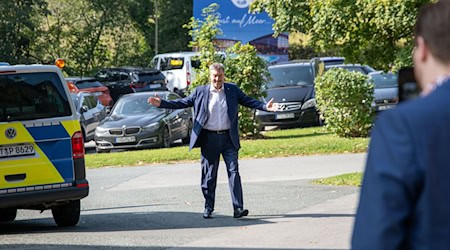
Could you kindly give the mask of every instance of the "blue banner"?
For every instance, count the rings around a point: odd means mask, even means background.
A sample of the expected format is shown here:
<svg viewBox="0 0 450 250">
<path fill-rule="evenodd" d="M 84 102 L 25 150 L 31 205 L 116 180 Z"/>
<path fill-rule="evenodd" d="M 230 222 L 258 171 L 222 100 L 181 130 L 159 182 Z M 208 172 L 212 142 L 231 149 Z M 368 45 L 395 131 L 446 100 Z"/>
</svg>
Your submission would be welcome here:
<svg viewBox="0 0 450 250">
<path fill-rule="evenodd" d="M 263 58 L 270 62 L 285 61 L 288 59 L 288 35 L 284 33 L 275 38 L 273 35 L 274 32 L 272 26 L 274 21 L 265 12 L 253 14 L 249 12 L 249 4 L 254 0 L 194 0 L 194 17 L 203 21 L 202 10 L 213 3 L 217 3 L 219 7 L 218 11 L 220 27 L 222 34 L 218 36 L 215 42 L 218 50 L 224 51 L 239 41 L 244 44 L 248 43 L 252 45 L 256 48 Z"/>
</svg>

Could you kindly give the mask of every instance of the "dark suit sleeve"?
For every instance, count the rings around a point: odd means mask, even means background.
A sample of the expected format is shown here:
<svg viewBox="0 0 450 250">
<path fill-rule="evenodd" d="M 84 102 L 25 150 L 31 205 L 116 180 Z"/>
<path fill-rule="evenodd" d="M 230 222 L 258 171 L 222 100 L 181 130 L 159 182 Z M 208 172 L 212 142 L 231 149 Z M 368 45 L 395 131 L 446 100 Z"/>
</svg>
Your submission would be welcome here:
<svg viewBox="0 0 450 250">
<path fill-rule="evenodd" d="M 238 97 L 238 103 L 242 105 L 253 109 L 257 109 L 267 111 L 265 103 L 264 103 L 253 98 L 248 96 L 239 89 L 239 87 L 235 86 L 236 89 Z"/>
<path fill-rule="evenodd" d="M 421 179 L 416 160 L 414 142 L 407 123 L 401 113 L 388 111 L 382 115 L 372 130 L 370 146 L 360 196 L 359 206 L 357 211 L 352 239 L 352 249 L 404 249 L 405 232 L 408 228 L 407 222 L 412 213 L 413 205 L 417 197 L 417 186 Z"/>
<path fill-rule="evenodd" d="M 160 108 L 173 109 L 179 109 L 191 107 L 194 105 L 195 98 L 197 94 L 197 89 L 195 89 L 189 96 L 175 100 L 168 101 L 166 100 L 161 100 L 161 105 L 158 107 Z"/>
</svg>

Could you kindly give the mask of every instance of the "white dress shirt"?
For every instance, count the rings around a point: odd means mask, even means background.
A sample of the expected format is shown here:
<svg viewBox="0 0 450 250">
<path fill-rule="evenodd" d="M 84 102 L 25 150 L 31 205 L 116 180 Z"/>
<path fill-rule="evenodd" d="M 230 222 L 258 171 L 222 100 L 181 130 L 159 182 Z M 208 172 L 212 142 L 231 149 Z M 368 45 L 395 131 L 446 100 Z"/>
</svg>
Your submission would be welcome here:
<svg viewBox="0 0 450 250">
<path fill-rule="evenodd" d="M 211 83 L 210 85 L 209 95 L 208 112 L 208 119 L 204 127 L 204 129 L 215 131 L 224 130 L 230 129 L 230 120 L 228 114 L 228 109 L 227 105 L 225 92 L 224 87 L 224 83 L 221 88 L 217 90 Z"/>
</svg>

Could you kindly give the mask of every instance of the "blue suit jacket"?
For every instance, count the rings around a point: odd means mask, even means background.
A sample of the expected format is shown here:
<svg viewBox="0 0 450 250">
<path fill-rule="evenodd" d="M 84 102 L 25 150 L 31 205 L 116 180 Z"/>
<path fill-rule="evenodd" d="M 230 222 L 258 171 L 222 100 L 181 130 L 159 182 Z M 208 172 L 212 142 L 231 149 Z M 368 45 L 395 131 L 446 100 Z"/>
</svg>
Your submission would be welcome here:
<svg viewBox="0 0 450 250">
<path fill-rule="evenodd" d="M 394 110 L 381 114 L 372 132 L 366 169 L 361 190 L 360 201 L 356 217 L 352 241 L 353 249 L 434 249 L 450 249 L 450 81 L 448 81 L 427 96 L 401 105 Z"/>
<path fill-rule="evenodd" d="M 195 146 L 201 146 L 197 142 L 203 127 L 206 123 L 208 118 L 208 110 L 209 94 L 210 84 L 207 85 L 199 86 L 188 96 L 184 98 L 171 101 L 162 100 L 159 108 L 177 109 L 190 107 L 194 107 L 194 121 L 189 148 L 190 150 Z M 228 114 L 230 121 L 230 136 L 233 144 L 236 149 L 240 149 L 238 122 L 238 104 L 240 104 L 253 109 L 266 110 L 266 105 L 262 102 L 249 97 L 240 90 L 237 85 L 229 83 L 224 83 L 225 92 L 228 110 Z"/>
</svg>

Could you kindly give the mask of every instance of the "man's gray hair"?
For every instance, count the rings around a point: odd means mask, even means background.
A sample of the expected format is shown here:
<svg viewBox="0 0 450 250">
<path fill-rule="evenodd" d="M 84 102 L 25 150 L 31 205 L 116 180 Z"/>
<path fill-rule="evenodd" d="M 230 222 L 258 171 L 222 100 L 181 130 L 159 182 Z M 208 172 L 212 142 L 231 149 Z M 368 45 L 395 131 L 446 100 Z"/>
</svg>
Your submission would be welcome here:
<svg viewBox="0 0 450 250">
<path fill-rule="evenodd" d="M 209 66 L 209 71 L 220 71 L 224 72 L 225 71 L 224 69 L 224 65 L 221 63 L 214 63 Z"/>
</svg>

